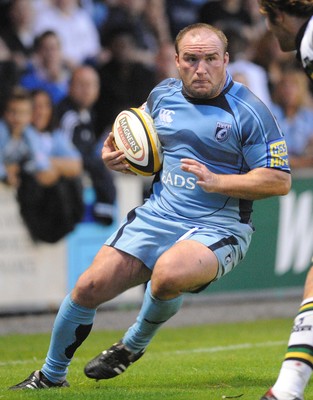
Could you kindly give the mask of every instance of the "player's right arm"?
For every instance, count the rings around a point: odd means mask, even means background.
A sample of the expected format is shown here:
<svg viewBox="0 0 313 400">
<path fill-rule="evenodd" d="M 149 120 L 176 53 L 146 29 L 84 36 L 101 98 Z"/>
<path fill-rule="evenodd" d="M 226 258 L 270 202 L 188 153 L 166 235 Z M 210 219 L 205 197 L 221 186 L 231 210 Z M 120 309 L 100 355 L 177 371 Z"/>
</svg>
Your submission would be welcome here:
<svg viewBox="0 0 313 400">
<path fill-rule="evenodd" d="M 129 170 L 129 164 L 125 160 L 126 158 L 124 152 L 121 150 L 116 150 L 114 144 L 114 136 L 111 131 L 110 133 L 104 142 L 102 149 L 102 159 L 107 168 L 119 172 L 126 174 L 137 175 Z"/>
</svg>

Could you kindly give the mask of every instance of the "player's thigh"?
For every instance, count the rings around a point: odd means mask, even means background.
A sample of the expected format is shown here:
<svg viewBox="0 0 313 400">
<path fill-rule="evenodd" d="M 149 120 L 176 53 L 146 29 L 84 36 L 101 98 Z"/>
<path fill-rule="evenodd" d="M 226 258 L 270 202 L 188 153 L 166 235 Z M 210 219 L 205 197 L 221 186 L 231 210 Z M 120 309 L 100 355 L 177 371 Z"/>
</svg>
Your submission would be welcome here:
<svg viewBox="0 0 313 400">
<path fill-rule="evenodd" d="M 152 288 L 152 292 L 157 296 L 166 296 L 166 293 L 177 291 L 182 293 L 192 291 L 214 280 L 217 274 L 218 268 L 218 261 L 214 253 L 208 247 L 201 243 L 194 240 L 184 240 L 176 243 L 159 258 L 155 266 L 151 280 Z"/>
<path fill-rule="evenodd" d="M 95 257 L 91 265 L 80 277 L 73 291 L 72 296 L 78 303 L 87 307 L 94 307 L 115 297 L 126 290 L 130 288 L 146 282 L 150 278 L 151 272 L 141 261 L 126 253 L 109 246 L 103 245 Z"/>
</svg>

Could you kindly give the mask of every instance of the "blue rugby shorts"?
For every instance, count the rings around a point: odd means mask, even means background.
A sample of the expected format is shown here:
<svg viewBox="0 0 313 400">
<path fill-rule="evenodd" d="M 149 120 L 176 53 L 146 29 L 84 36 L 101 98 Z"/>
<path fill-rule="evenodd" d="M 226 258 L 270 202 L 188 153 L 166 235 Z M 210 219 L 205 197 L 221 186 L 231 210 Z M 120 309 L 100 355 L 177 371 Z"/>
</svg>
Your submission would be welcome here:
<svg viewBox="0 0 313 400">
<path fill-rule="evenodd" d="M 212 250 L 218 259 L 219 269 L 215 281 L 230 271 L 243 259 L 248 249 L 253 231 L 253 229 L 250 225 L 237 222 L 233 223 L 231 230 L 223 225 L 216 224 L 216 217 L 212 224 L 201 225 L 197 226 L 193 221 L 179 218 L 175 219 L 167 215 L 161 216 L 145 203 L 143 206 L 132 209 L 116 231 L 106 240 L 105 244 L 120 250 L 133 256 L 141 260 L 148 268 L 152 270 L 158 258 L 166 251 L 179 241 L 184 240 L 194 240 L 203 244 Z"/>
</svg>

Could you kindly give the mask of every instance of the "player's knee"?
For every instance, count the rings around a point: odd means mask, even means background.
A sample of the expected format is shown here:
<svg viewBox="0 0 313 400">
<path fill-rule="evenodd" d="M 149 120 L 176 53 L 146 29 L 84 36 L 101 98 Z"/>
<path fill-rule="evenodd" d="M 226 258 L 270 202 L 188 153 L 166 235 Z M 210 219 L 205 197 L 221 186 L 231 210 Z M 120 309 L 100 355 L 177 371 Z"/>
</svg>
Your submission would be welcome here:
<svg viewBox="0 0 313 400">
<path fill-rule="evenodd" d="M 99 304 L 99 289 L 96 281 L 90 277 L 85 277 L 83 274 L 78 280 L 73 291 L 72 296 L 74 301 L 83 306 L 90 308 L 96 308 Z"/>
<path fill-rule="evenodd" d="M 180 293 L 180 291 L 176 280 L 175 277 L 170 274 L 169 274 L 161 273 L 163 274 L 158 274 L 152 278 L 151 282 L 151 291 L 153 296 L 159 299 L 164 300 L 174 297 L 178 296 Z"/>
</svg>

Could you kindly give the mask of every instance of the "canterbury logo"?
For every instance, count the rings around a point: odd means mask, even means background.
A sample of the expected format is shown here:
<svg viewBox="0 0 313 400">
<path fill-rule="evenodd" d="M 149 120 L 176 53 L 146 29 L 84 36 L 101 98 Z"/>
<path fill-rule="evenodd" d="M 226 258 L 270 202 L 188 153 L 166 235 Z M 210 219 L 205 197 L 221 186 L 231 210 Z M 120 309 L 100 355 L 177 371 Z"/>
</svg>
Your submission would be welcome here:
<svg viewBox="0 0 313 400">
<path fill-rule="evenodd" d="M 176 113 L 172 110 L 164 109 L 163 108 L 160 110 L 159 117 L 162 123 L 169 124 L 173 122 L 172 114 L 173 115 Z"/>
</svg>

